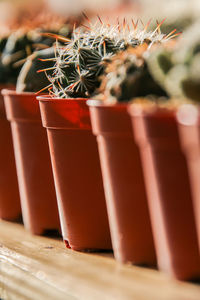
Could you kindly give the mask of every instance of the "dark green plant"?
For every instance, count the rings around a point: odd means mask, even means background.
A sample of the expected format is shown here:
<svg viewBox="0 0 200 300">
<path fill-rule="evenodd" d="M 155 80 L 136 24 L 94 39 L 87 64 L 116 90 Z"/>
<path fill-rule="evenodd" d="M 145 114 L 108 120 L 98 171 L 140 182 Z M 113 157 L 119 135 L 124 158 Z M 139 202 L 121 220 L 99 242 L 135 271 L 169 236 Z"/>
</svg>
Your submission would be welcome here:
<svg viewBox="0 0 200 300">
<path fill-rule="evenodd" d="M 108 66 L 102 80 L 102 84 L 100 89 L 100 93 L 99 97 L 103 100 L 110 102 L 126 102 L 134 99 L 135 98 L 150 96 L 155 96 L 157 97 L 166 96 L 165 92 L 157 83 L 153 78 L 150 73 L 144 57 L 144 55 L 147 49 L 147 45 L 143 44 L 135 48 L 130 48 L 114 56 Z"/>
<path fill-rule="evenodd" d="M 4 37 L 0 38 L 0 57 L 4 49 L 7 42 L 8 37 L 7 39 L 7 37 Z"/>
<path fill-rule="evenodd" d="M 103 23 L 99 17 L 99 23 L 95 25 L 89 24 L 89 28 L 83 31 L 82 28 L 75 29 L 71 40 L 66 40 L 66 46 L 62 47 L 58 46 L 56 60 L 54 66 L 54 70 L 51 76 L 48 76 L 50 83 L 52 86 L 52 91 L 56 97 L 66 98 L 71 97 L 82 97 L 87 98 L 94 94 L 100 86 L 101 82 L 101 77 L 105 70 L 108 64 L 118 52 L 124 51 L 130 47 L 133 48 L 143 44 L 147 44 L 147 50 L 150 49 L 153 44 L 159 44 L 165 42 L 174 36 L 174 31 L 168 35 L 162 34 L 160 31 L 161 23 L 157 25 L 153 31 L 147 31 L 149 22 L 140 30 L 137 23 L 132 22 L 132 28 L 124 21 L 122 25 L 118 24 L 113 26 Z M 143 80 L 149 80 L 149 74 L 143 72 Z M 63 38 L 57 36 L 58 40 Z M 49 69 L 45 69 L 43 71 L 45 72 Z"/>
<path fill-rule="evenodd" d="M 45 75 L 42 71 L 42 73 L 38 73 L 36 72 L 42 68 L 49 68 L 53 67 L 54 64 L 52 60 L 49 61 L 48 59 L 53 59 L 51 58 L 55 56 L 55 51 L 54 47 L 52 47 L 42 50 L 36 51 L 30 56 L 28 58 L 22 68 L 17 79 L 16 90 L 18 92 L 37 92 L 41 90 L 49 84 L 48 77 L 48 73 L 51 71 L 47 71 Z"/>
<path fill-rule="evenodd" d="M 42 29 L 37 29 L 33 30 L 19 30 L 13 33 L 6 39 L 2 40 L 2 45 L 0 44 L 1 57 L 0 58 L 0 83 L 9 83 L 16 84 L 17 78 L 23 65 L 27 58 L 35 51 L 48 48 L 54 44 L 55 40 L 51 37 L 43 35 L 46 31 Z M 63 25 L 59 31 L 51 32 L 57 34 L 61 31 L 70 37 L 71 33 L 67 25 Z"/>
</svg>

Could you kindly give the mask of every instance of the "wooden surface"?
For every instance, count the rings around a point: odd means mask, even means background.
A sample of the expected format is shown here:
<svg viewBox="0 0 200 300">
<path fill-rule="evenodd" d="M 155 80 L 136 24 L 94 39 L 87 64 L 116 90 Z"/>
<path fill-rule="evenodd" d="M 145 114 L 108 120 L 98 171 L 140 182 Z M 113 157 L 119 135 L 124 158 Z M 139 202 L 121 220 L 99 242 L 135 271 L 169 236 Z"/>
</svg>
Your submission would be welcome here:
<svg viewBox="0 0 200 300">
<path fill-rule="evenodd" d="M 16 300 L 20 299 L 37 300 L 75 300 L 79 299 L 90 300 L 175 300 L 200 300 L 200 285 L 181 282 L 170 279 L 165 275 L 155 270 L 119 264 L 114 261 L 112 254 L 90 254 L 74 252 L 65 248 L 63 242 L 59 240 L 43 237 L 33 236 L 24 230 L 23 225 L 0 221 L 0 299 L 7 300 Z"/>
</svg>

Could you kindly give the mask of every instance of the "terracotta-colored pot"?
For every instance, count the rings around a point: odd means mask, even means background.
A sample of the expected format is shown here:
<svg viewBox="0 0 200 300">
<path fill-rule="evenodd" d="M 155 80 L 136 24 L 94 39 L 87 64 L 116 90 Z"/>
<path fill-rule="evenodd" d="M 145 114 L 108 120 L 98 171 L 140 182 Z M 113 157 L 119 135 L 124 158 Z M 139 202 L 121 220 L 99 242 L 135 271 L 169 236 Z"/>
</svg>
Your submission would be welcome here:
<svg viewBox="0 0 200 300">
<path fill-rule="evenodd" d="M 177 119 L 179 126 L 179 134 L 182 148 L 186 156 L 190 178 L 190 182 L 192 190 L 194 211 L 196 222 L 198 236 L 199 248 L 200 251 L 200 114 L 199 110 L 193 105 L 182 105 L 177 113 Z"/>
<path fill-rule="evenodd" d="M 4 106 L 3 97 L 1 94 L 1 90 L 6 87 L 0 84 L 0 139 L 1 143 L 0 150 L 0 218 L 5 220 L 14 221 L 20 219 L 21 214 L 21 210 L 19 194 L 18 187 L 16 170 L 13 146 L 12 139 L 10 124 L 6 118 L 5 108 Z"/>
<path fill-rule="evenodd" d="M 157 255 L 159 268 L 164 271 L 179 279 L 195 279 L 200 277 L 200 257 L 198 251 L 197 236 L 195 226 L 188 172 L 186 161 L 181 148 L 176 120 L 176 115 L 174 111 L 165 109 L 157 109 L 145 110 L 140 106 L 132 105 L 130 109 L 135 138 L 139 146 L 142 159 L 152 225 Z"/>
<path fill-rule="evenodd" d="M 101 173 L 96 140 L 92 133 L 89 112 L 85 99 L 56 99 L 45 97 L 38 97 L 40 104 L 43 126 L 47 128 L 48 138 L 55 183 L 63 237 L 68 247 L 74 250 L 83 250 L 111 249 L 111 242 L 105 200 Z"/>
<path fill-rule="evenodd" d="M 103 105 L 100 101 L 90 100 L 88 104 L 90 108 L 93 132 L 97 138 L 105 191 L 109 220 L 111 231 L 112 242 L 116 259 L 122 262 L 129 262 L 137 264 L 155 265 L 156 261 L 149 215 L 143 178 L 141 162 L 138 147 L 134 142 L 133 137 L 130 117 L 127 112 L 127 104 L 119 105 Z"/>
<path fill-rule="evenodd" d="M 35 234 L 42 234 L 48 231 L 59 229 L 59 221 L 57 205 L 49 152 L 48 143 L 45 129 L 42 126 L 38 101 L 36 99 L 35 93 L 24 93 L 18 94 L 14 91 L 10 90 L 3 90 L 4 99 L 7 117 L 11 124 L 17 170 L 20 193 L 23 218 L 25 227 Z"/>
</svg>

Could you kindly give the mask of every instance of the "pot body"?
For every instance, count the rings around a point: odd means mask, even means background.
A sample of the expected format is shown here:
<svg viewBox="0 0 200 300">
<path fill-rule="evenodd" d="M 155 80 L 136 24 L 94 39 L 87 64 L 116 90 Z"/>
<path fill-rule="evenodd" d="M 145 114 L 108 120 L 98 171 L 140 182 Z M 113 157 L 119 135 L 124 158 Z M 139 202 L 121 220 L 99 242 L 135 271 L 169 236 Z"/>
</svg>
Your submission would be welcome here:
<svg viewBox="0 0 200 300">
<path fill-rule="evenodd" d="M 97 139 L 99 151 L 105 191 L 113 247 L 115 258 L 121 262 L 128 262 L 137 264 L 152 265 L 156 265 L 156 259 L 150 222 L 143 176 L 140 156 L 138 146 L 135 144 L 132 133 L 131 121 L 127 111 L 127 105 L 116 105 L 106 106 L 92 100 L 88 102 L 90 109 L 93 132 Z"/>
<path fill-rule="evenodd" d="M 6 220 L 10 221 L 14 221 L 20 219 L 21 215 L 21 210 L 17 178 L 15 162 L 11 131 L 10 124 L 6 118 L 5 108 L 4 104 L 3 97 L 0 93 L 0 139 L 1 143 L 0 152 L 0 218 Z M 2 89 L 6 86 L 0 86 L 0 92 Z"/>
<path fill-rule="evenodd" d="M 92 133 L 89 112 L 85 99 L 55 99 L 38 97 L 40 102 L 40 106 L 43 124 L 47 129 L 48 138 L 55 183 L 60 217 L 63 237 L 68 247 L 74 250 L 84 251 L 86 250 L 111 249 L 111 242 L 104 193 L 98 153 L 96 141 Z"/>
<path fill-rule="evenodd" d="M 193 204 L 196 223 L 198 236 L 199 248 L 200 253 L 200 112 L 195 106 L 191 105 L 182 105 L 177 113 L 177 117 L 179 132 L 180 139 L 182 148 L 184 153 L 186 157 L 189 173 L 190 182 L 192 191 L 193 199 Z"/>
<path fill-rule="evenodd" d="M 15 91 L 5 90 L 3 92 L 6 109 L 7 117 L 11 124 L 15 155 L 19 185 L 23 219 L 25 227 L 35 234 L 42 234 L 54 230 L 59 230 L 60 226 L 54 185 L 46 132 L 42 126 L 38 102 L 35 95 L 32 93 L 25 93 L 17 94 Z"/>
<path fill-rule="evenodd" d="M 149 112 L 145 112 L 137 106 L 130 107 L 135 138 L 139 146 L 142 159 L 146 185 L 148 196 L 148 200 L 159 267 L 160 269 L 169 273 L 173 276 L 179 279 L 195 279 L 200 277 L 200 259 L 198 250 L 197 237 L 195 226 L 189 177 L 186 161 L 183 153 L 181 147 L 175 115 L 173 111 L 158 109 Z"/>
</svg>

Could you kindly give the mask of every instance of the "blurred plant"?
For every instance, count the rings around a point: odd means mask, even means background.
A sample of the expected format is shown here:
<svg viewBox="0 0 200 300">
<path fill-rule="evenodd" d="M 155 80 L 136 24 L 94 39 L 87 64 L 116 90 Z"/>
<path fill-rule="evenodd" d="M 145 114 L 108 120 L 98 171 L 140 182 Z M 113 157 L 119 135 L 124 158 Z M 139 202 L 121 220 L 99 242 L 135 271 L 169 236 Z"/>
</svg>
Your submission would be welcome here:
<svg viewBox="0 0 200 300">
<path fill-rule="evenodd" d="M 17 79 L 16 90 L 18 93 L 25 92 L 38 92 L 38 91 L 43 89 L 43 87 L 49 84 L 49 82 L 47 76 L 46 77 L 44 73 L 38 73 L 36 72 L 42 68 L 48 68 L 53 67 L 53 62 L 48 60 L 48 59 L 53 57 L 55 55 L 55 51 L 54 47 L 52 47 L 45 49 L 37 51 L 36 51 L 31 55 L 28 57 L 21 70 Z"/>
<path fill-rule="evenodd" d="M 165 43 L 177 35 L 176 31 L 174 30 L 168 35 L 161 33 L 160 28 L 164 21 L 157 23 L 156 27 L 153 31 L 149 31 L 148 28 L 150 24 L 150 21 L 139 30 L 138 22 L 135 23 L 132 19 L 132 26 L 131 28 L 124 18 L 123 25 L 119 22 L 115 25 L 111 25 L 107 23 L 103 23 L 100 17 L 98 17 L 98 21 L 94 24 L 85 16 L 88 22 L 88 26 L 84 24 L 85 30 L 83 28 L 74 28 L 72 39 L 65 39 L 57 35 L 53 35 L 49 34 L 49 36 L 53 36 L 58 40 L 65 41 L 66 43 L 65 47 L 57 45 L 57 56 L 51 59 L 55 62 L 54 67 L 41 70 L 40 72 L 46 72 L 53 69 L 52 75 L 47 75 L 51 85 L 48 89 L 50 93 L 58 97 L 64 98 L 71 97 L 82 97 L 86 98 L 94 94 L 97 88 L 99 88 L 101 81 L 101 76 L 104 72 L 107 65 L 118 52 L 124 51 L 130 47 L 134 48 L 139 45 L 146 44 L 148 50 L 155 44 Z"/>
<path fill-rule="evenodd" d="M 153 52 L 152 52 L 147 61 L 149 69 L 151 73 L 154 78 L 167 93 L 171 97 L 182 98 L 186 98 L 197 101 L 200 101 L 200 40 L 199 31 L 200 23 L 198 22 L 194 24 L 184 33 L 174 49 L 160 48 Z"/>
<path fill-rule="evenodd" d="M 46 49 L 53 45 L 54 41 L 51 37 L 45 36 L 44 32 L 51 32 L 55 34 L 62 34 L 67 37 L 70 37 L 73 29 L 73 23 L 71 23 L 71 20 L 67 20 L 61 17 L 55 16 L 50 13 L 42 12 L 36 16 L 30 15 L 18 20 L 13 27 L 20 28 L 12 32 L 9 36 L 2 39 L 0 45 L 0 50 L 1 54 L 0 59 L 0 83 L 10 83 L 15 84 L 20 71 L 23 65 L 27 58 L 34 52 L 42 49 Z M 43 78 L 43 83 L 47 82 L 45 76 L 39 76 Z"/>
</svg>

